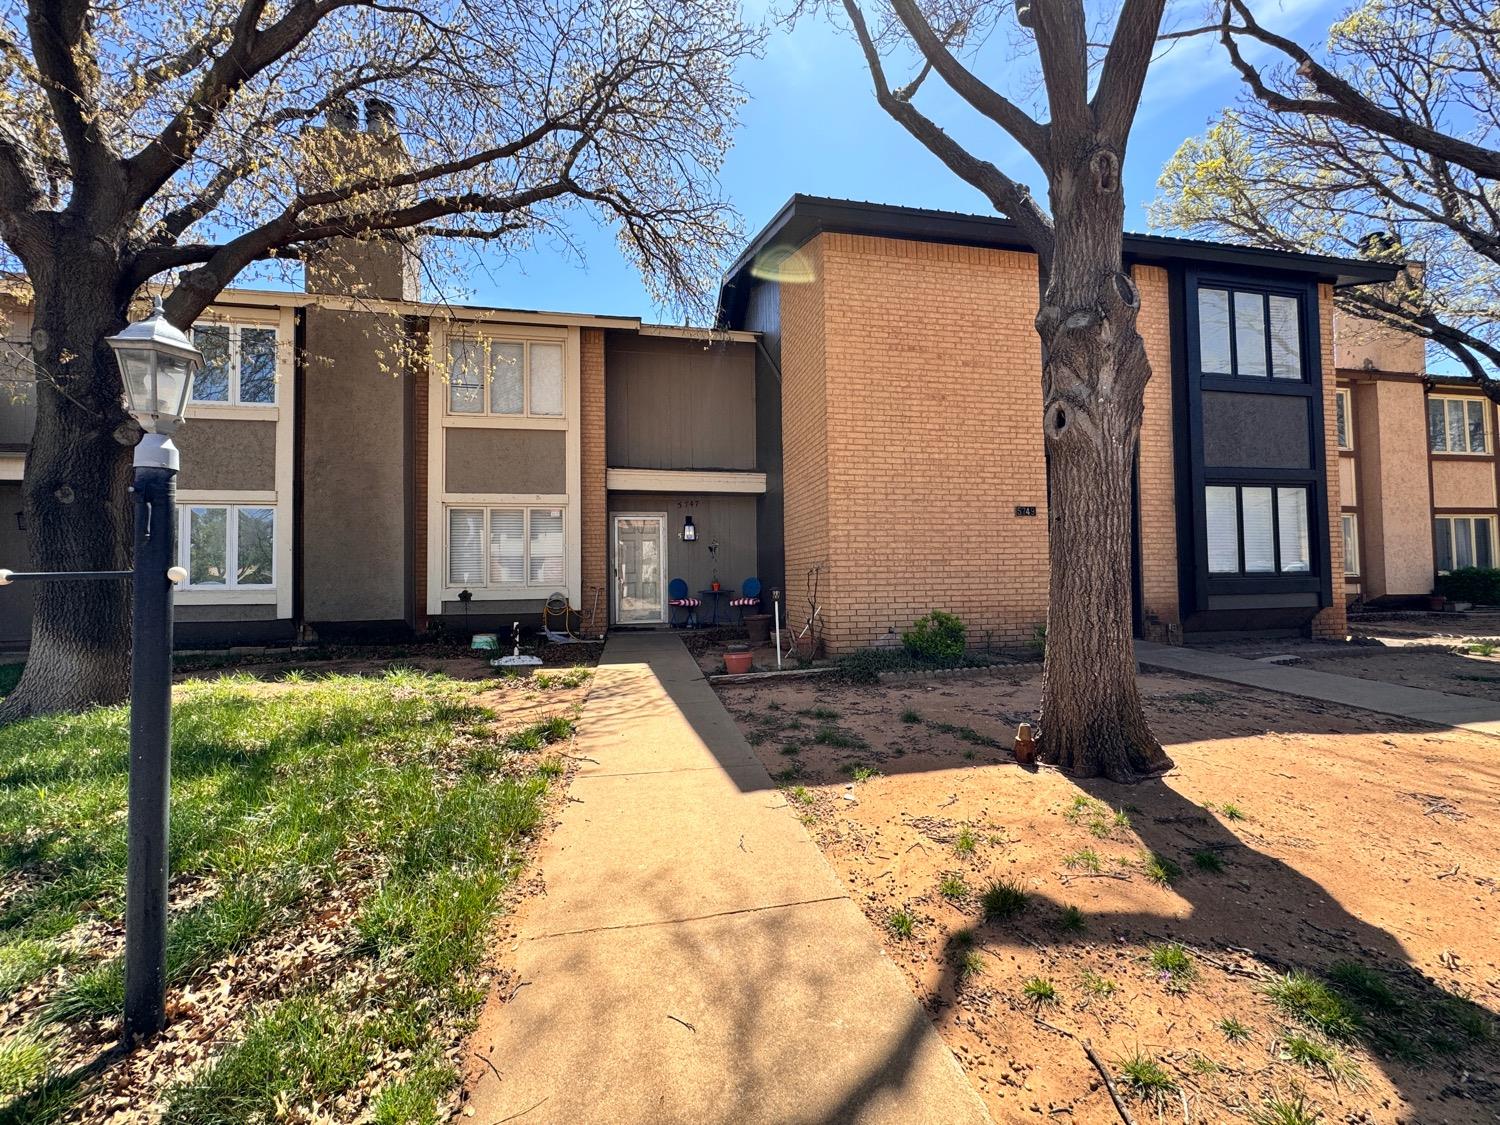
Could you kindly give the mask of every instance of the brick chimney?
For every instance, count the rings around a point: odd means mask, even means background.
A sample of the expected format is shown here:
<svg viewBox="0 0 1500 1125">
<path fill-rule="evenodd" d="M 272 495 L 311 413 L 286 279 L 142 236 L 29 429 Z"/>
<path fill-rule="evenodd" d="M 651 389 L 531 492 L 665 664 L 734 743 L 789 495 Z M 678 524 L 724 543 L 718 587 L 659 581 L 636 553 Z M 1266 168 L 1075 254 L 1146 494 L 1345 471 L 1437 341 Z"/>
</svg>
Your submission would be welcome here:
<svg viewBox="0 0 1500 1125">
<path fill-rule="evenodd" d="M 361 132 L 355 103 L 345 98 L 328 110 L 325 125 L 310 127 L 303 132 L 302 186 L 313 191 L 408 166 L 408 151 L 399 134 L 393 105 L 373 96 L 364 101 L 364 128 Z M 367 235 L 330 238 L 310 249 L 304 260 L 306 293 L 394 300 L 420 300 L 420 239 L 407 233 L 375 232 Z M 398 205 L 407 193 L 392 190 L 390 202 Z"/>
</svg>

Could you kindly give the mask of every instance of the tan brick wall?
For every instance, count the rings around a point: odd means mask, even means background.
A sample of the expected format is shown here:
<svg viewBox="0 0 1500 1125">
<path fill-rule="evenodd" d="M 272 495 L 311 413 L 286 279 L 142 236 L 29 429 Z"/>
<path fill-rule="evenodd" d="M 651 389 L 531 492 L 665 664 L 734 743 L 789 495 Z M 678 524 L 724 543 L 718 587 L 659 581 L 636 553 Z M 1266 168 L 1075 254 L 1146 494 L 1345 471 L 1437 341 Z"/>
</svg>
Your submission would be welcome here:
<svg viewBox="0 0 1500 1125">
<path fill-rule="evenodd" d="M 607 627 L 609 607 L 608 524 L 607 520 L 604 333 L 602 329 L 582 328 L 581 333 L 580 412 L 581 506 L 581 580 L 580 601 L 581 627 L 585 635 L 602 635 Z"/>
<path fill-rule="evenodd" d="M 1045 466 L 1041 433 L 1040 346 L 1033 325 L 1038 293 L 1034 257 L 1004 251 L 835 234 L 821 236 L 805 249 L 817 281 L 807 286 L 783 285 L 784 397 L 788 580 L 794 623 L 807 613 L 800 594 L 808 564 L 819 555 L 826 560 L 822 589 L 824 632 L 830 652 L 866 646 L 936 607 L 962 616 L 974 643 L 1017 644 L 1028 640 L 1046 615 L 1047 559 Z M 808 305 L 823 312 L 815 346 L 802 339 Z M 820 462 L 826 464 L 826 493 L 820 496 L 814 481 Z M 1036 517 L 1016 517 L 1017 505 L 1036 507 Z"/>
<path fill-rule="evenodd" d="M 813 280 L 805 283 L 784 283 L 780 286 L 782 345 L 782 444 L 784 475 L 784 541 L 786 584 L 783 601 L 784 619 L 791 629 L 800 630 L 809 613 L 808 579 L 811 568 L 821 567 L 818 586 L 822 628 L 838 619 L 840 610 L 830 556 L 828 519 L 829 507 L 827 393 L 825 383 L 827 311 L 825 307 L 824 237 L 820 236 L 799 251 Z"/>
<path fill-rule="evenodd" d="M 1149 640 L 1180 641 L 1180 624 L 1176 519 L 1169 292 L 1167 271 L 1157 266 L 1135 266 L 1131 272 L 1142 297 L 1138 325 L 1153 372 L 1146 387 L 1139 459 L 1139 542 L 1144 631 Z"/>
<path fill-rule="evenodd" d="M 1334 351 L 1334 303 L 1332 286 L 1326 283 L 1319 286 L 1320 339 L 1322 354 L 1322 390 L 1325 430 L 1325 455 L 1327 470 L 1325 503 L 1329 521 L 1329 538 L 1332 574 L 1334 578 L 1334 604 L 1320 611 L 1313 620 L 1311 630 L 1315 637 L 1343 638 L 1347 632 L 1346 604 L 1341 594 L 1343 586 L 1343 547 L 1340 515 L 1341 507 L 1339 490 L 1340 472 L 1336 430 L 1336 385 Z"/>
</svg>

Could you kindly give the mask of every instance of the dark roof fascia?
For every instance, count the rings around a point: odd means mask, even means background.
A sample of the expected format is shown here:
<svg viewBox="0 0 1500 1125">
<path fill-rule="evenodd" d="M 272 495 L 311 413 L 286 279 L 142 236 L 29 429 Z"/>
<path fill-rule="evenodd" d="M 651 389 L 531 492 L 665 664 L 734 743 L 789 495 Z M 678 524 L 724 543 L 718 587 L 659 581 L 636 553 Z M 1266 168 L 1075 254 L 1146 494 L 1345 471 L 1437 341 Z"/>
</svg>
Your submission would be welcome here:
<svg viewBox="0 0 1500 1125">
<path fill-rule="evenodd" d="M 772 244 L 797 248 L 821 233 L 844 233 L 1032 252 L 1014 223 L 1004 218 L 828 198 L 795 194 L 753 239 L 727 272 L 720 293 L 720 312 L 732 326 L 742 314 L 750 268 L 757 257 Z M 1171 236 L 1126 233 L 1124 247 L 1127 263 L 1158 263 L 1186 261 L 1239 270 L 1297 272 L 1341 287 L 1393 280 L 1399 270 L 1399 265 L 1209 242 Z"/>
</svg>

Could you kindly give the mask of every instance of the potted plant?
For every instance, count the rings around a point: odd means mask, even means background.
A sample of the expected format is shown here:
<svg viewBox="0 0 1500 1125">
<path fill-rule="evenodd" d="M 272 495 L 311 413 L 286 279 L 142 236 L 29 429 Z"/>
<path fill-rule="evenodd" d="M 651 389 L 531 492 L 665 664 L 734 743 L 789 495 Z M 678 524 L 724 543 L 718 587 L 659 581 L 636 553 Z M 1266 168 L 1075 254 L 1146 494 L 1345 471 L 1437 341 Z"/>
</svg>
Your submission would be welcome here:
<svg viewBox="0 0 1500 1125">
<path fill-rule="evenodd" d="M 723 655 L 724 666 L 727 674 L 737 675 L 748 673 L 751 669 L 752 655 L 747 645 L 730 645 Z"/>
</svg>

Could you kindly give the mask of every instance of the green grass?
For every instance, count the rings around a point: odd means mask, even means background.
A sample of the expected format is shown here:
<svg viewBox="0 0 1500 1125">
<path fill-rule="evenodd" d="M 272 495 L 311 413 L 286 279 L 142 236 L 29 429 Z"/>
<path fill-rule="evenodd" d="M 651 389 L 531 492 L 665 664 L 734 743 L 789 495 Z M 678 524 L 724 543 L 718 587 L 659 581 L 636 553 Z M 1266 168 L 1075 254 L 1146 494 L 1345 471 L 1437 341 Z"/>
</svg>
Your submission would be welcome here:
<svg viewBox="0 0 1500 1125">
<path fill-rule="evenodd" d="M 1057 921 L 1058 929 L 1065 933 L 1082 933 L 1087 927 L 1086 918 L 1082 911 L 1075 905 L 1067 905 L 1060 910 Z"/>
<path fill-rule="evenodd" d="M 1179 990 L 1185 990 L 1198 973 L 1192 958 L 1185 948 L 1175 943 L 1164 944 L 1154 944 L 1149 947 L 1149 963 L 1160 979 L 1170 987 Z"/>
<path fill-rule="evenodd" d="M 950 735 L 970 744 L 995 749 L 1002 748 L 1003 744 L 998 740 L 982 733 L 969 726 L 942 722 L 932 722 L 928 725 L 935 732 Z"/>
<path fill-rule="evenodd" d="M 1080 870 L 1096 874 L 1102 872 L 1102 862 L 1098 853 L 1093 848 L 1085 848 L 1063 857 L 1062 863 L 1071 870 Z"/>
<path fill-rule="evenodd" d="M 813 708 L 802 709 L 796 712 L 800 715 L 825 722 L 835 722 L 841 717 L 839 712 L 828 707 L 818 706 Z"/>
<path fill-rule="evenodd" d="M 1221 873 L 1224 869 L 1224 863 L 1221 857 L 1216 851 L 1206 849 L 1194 851 L 1191 855 L 1194 866 L 1200 871 L 1208 873 Z"/>
<path fill-rule="evenodd" d="M 814 742 L 828 747 L 842 749 L 853 749 L 864 748 L 867 744 L 864 739 L 853 733 L 832 725 L 826 725 L 819 728 L 813 736 Z"/>
<path fill-rule="evenodd" d="M 558 756 L 531 757 L 572 734 L 572 720 L 560 715 L 497 738 L 488 713 L 472 701 L 477 685 L 406 670 L 368 677 L 326 675 L 269 693 L 245 676 L 183 684 L 174 704 L 172 876 L 208 891 L 169 918 L 168 974 L 171 985 L 191 985 L 224 959 L 252 949 L 275 930 L 296 930 L 340 897 L 354 907 L 353 933 L 337 954 L 341 981 L 379 976 L 384 994 L 422 1000 L 399 1037 L 421 1047 L 464 1020 L 481 995 L 473 982 L 503 890 L 519 871 L 525 842 L 538 826 L 548 781 L 563 772 Z M 68 940 L 83 927 L 118 926 L 123 909 L 125 780 L 128 736 L 125 708 L 99 708 L 81 714 L 32 720 L 0 729 L 0 882 L 17 888 L 0 911 L 0 995 L 12 994 L 61 965 L 64 971 L 0 1042 L 0 1121 L 46 1121 L 64 1115 L 93 1079 L 50 1075 L 28 1042 L 52 1023 L 115 1019 L 123 996 L 119 957 L 92 959 Z M 262 1001 L 241 1039 L 228 1042 L 188 1086 L 168 1092 L 169 1121 L 213 1122 L 272 1116 L 278 1095 L 293 1106 L 323 1102 L 360 1084 L 376 1059 L 397 1050 L 391 1020 L 372 1020 L 343 989 Z M 439 1092 L 456 1078 L 439 1054 L 421 1062 L 416 1052 L 391 1089 L 365 1091 L 378 1120 L 433 1120 Z"/>
<path fill-rule="evenodd" d="M 1237 821 L 1244 820 L 1246 815 L 1239 805 L 1233 802 L 1226 802 L 1218 806 L 1217 812 L 1225 819 L 1231 821 Z"/>
<path fill-rule="evenodd" d="M 914 934 L 916 922 L 915 918 L 905 907 L 893 909 L 889 914 L 886 921 L 887 928 L 892 935 L 901 938 L 909 938 Z"/>
<path fill-rule="evenodd" d="M 1333 1039 L 1348 1040 L 1355 1038 L 1362 1031 L 1363 1021 L 1359 1013 L 1349 1001 L 1316 976 L 1302 971 L 1293 971 L 1265 987 L 1266 994 L 1277 1007 L 1294 1020 Z"/>
<path fill-rule="evenodd" d="M 1217 1027 L 1228 1041 L 1236 1043 L 1247 1041 L 1251 1035 L 1251 1029 L 1240 1021 L 1232 1017 L 1225 1017 L 1218 1022 Z"/>
<path fill-rule="evenodd" d="M 985 964 L 982 954 L 975 950 L 969 949 L 964 952 L 959 961 L 958 973 L 961 979 L 968 979 L 985 973 Z"/>
<path fill-rule="evenodd" d="M 1038 1008 L 1055 1004 L 1059 1001 L 1054 983 L 1047 977 L 1035 976 L 1026 980 L 1022 986 L 1022 995 Z"/>
<path fill-rule="evenodd" d="M 1497 646 L 1493 643 L 1489 642 L 1475 642 L 1467 645 L 1465 651 L 1470 654 L 1488 657 L 1493 656 L 1497 650 Z"/>
<path fill-rule="evenodd" d="M 975 854 L 979 841 L 979 835 L 969 826 L 961 826 L 955 838 L 953 851 L 960 856 L 969 856 Z"/>
<path fill-rule="evenodd" d="M 962 877 L 954 872 L 944 876 L 939 885 L 939 893 L 945 898 L 952 900 L 960 900 L 966 898 L 970 892 L 966 883 Z"/>
<path fill-rule="evenodd" d="M 900 718 L 903 723 L 910 724 L 919 724 L 923 722 L 922 716 L 915 709 L 907 708 L 901 713 Z"/>
<path fill-rule="evenodd" d="M 1072 824 L 1087 828 L 1091 835 L 1100 839 L 1110 838 L 1116 830 L 1129 829 L 1131 821 L 1125 809 L 1112 809 L 1102 802 L 1082 794 L 1076 794 L 1063 813 L 1064 819 Z"/>
<path fill-rule="evenodd" d="M 0 698 L 14 689 L 20 679 L 25 664 L 19 663 L 0 664 Z"/>
<path fill-rule="evenodd" d="M 1116 982 L 1089 971 L 1085 971 L 1081 979 L 1082 986 L 1085 992 L 1092 996 L 1106 998 L 1113 995 L 1118 989 Z"/>
<path fill-rule="evenodd" d="M 542 690 L 574 689 L 587 683 L 593 674 L 592 668 L 582 665 L 578 665 L 561 672 L 537 672 L 531 676 L 531 684 Z"/>
<path fill-rule="evenodd" d="M 1316 1125 L 1324 1119 L 1321 1111 L 1308 1103 L 1304 1095 L 1299 1093 L 1271 1096 L 1249 1115 L 1252 1125 Z"/>
<path fill-rule="evenodd" d="M 1024 912 L 1029 905 L 1030 895 L 1020 883 L 1010 880 L 1000 879 L 992 882 L 982 894 L 981 903 L 986 920 L 1005 919 L 1014 917 Z"/>
<path fill-rule="evenodd" d="M 1357 962 L 1340 961 L 1331 966 L 1328 972 L 1328 979 L 1347 994 L 1369 1007 L 1386 1012 L 1397 1012 L 1404 1005 L 1383 973 Z"/>
<path fill-rule="evenodd" d="M 851 764 L 844 767 L 844 771 L 857 783 L 862 783 L 883 775 L 878 768 L 864 764 Z"/>
<path fill-rule="evenodd" d="M 1140 863 L 1141 870 L 1149 881 L 1159 886 L 1170 887 L 1182 874 L 1182 869 L 1173 859 L 1155 851 L 1144 851 L 1141 856 Z"/>
<path fill-rule="evenodd" d="M 787 790 L 787 795 L 790 800 L 794 802 L 805 806 L 809 806 L 815 803 L 815 798 L 805 786 L 801 785 L 796 785 Z"/>
<path fill-rule="evenodd" d="M 1280 1053 L 1282 1058 L 1310 1070 L 1322 1071 L 1334 1083 L 1342 1082 L 1347 1085 L 1358 1085 L 1362 1078 L 1359 1067 L 1334 1045 L 1322 1039 L 1294 1031 L 1283 1036 L 1280 1042 Z"/>
<path fill-rule="evenodd" d="M 1177 1082 L 1157 1059 L 1140 1051 L 1118 1060 L 1115 1065 L 1121 1070 L 1116 1080 L 1127 1092 L 1154 1105 L 1162 1105 L 1169 1094 L 1176 1092 Z"/>
</svg>

